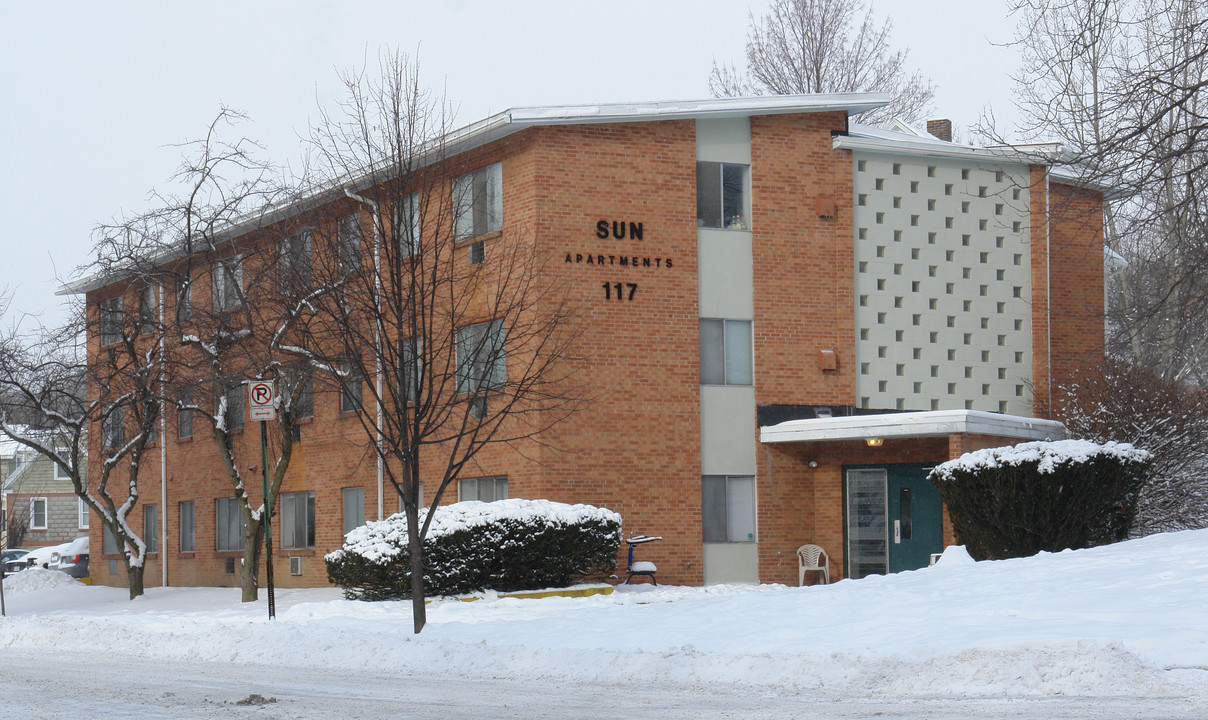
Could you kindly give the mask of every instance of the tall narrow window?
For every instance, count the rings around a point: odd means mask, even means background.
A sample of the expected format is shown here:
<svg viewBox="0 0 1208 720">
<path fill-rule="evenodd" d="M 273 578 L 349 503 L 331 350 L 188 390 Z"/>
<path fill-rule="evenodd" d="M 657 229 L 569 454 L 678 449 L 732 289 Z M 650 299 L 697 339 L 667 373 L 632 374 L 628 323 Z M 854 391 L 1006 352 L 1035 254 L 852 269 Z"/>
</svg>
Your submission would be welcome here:
<svg viewBox="0 0 1208 720">
<path fill-rule="evenodd" d="M 497 163 L 459 177 L 453 181 L 453 199 L 455 214 L 455 239 L 459 241 L 502 229 L 502 165 Z"/>
<path fill-rule="evenodd" d="M 309 232 L 298 232 L 282 240 L 279 250 L 278 267 L 278 278 L 279 290 L 286 294 L 302 292 L 309 287 L 311 276 L 311 236 Z"/>
<path fill-rule="evenodd" d="M 743 320 L 700 319 L 700 361 L 701 383 L 708 385 L 751 385 L 753 381 L 753 367 L 751 322 Z"/>
<path fill-rule="evenodd" d="M 396 200 L 394 216 L 394 230 L 399 254 L 404 257 L 413 255 L 418 251 L 421 237 L 418 197 L 418 193 L 409 193 Z"/>
<path fill-rule="evenodd" d="M 309 418 L 314 416 L 314 410 L 313 380 L 310 376 L 306 376 L 298 380 L 302 385 L 294 409 L 294 419 Z"/>
<path fill-rule="evenodd" d="M 122 337 L 123 315 L 122 300 L 120 296 L 101 301 L 99 306 L 100 318 L 100 333 L 102 346 L 119 342 Z"/>
<path fill-rule="evenodd" d="M 146 545 L 146 552 L 151 553 L 158 552 L 159 548 L 158 511 L 158 506 L 153 504 L 144 505 L 144 541 Z"/>
<path fill-rule="evenodd" d="M 749 216 L 748 187 L 749 165 L 714 162 L 697 162 L 697 196 L 698 206 L 697 219 L 698 227 L 746 230 L 750 229 Z"/>
<path fill-rule="evenodd" d="M 314 525 L 315 515 L 314 492 L 298 492 L 281 494 L 282 547 L 289 549 L 302 549 L 315 547 L 315 534 Z"/>
<path fill-rule="evenodd" d="M 44 530 L 48 529 L 48 500 L 44 497 L 30 498 L 30 509 L 29 528 L 32 530 Z"/>
<path fill-rule="evenodd" d="M 89 507 L 84 499 L 77 497 L 78 507 L 78 529 L 88 529 L 90 524 L 90 511 Z"/>
<path fill-rule="evenodd" d="M 214 310 L 219 312 L 232 309 L 240 305 L 242 301 L 242 291 L 243 275 L 242 258 L 238 255 L 218 261 L 215 265 L 212 273 L 213 293 L 213 304 Z"/>
<path fill-rule="evenodd" d="M 753 477 L 745 476 L 706 475 L 702 477 L 702 521 L 703 541 L 707 543 L 750 542 L 755 541 L 755 485 Z"/>
<path fill-rule="evenodd" d="M 235 551 L 243 548 L 243 536 L 244 522 L 237 497 L 221 498 L 216 501 L 216 551 Z"/>
<path fill-rule="evenodd" d="M 179 552 L 195 552 L 195 510 L 194 501 L 184 501 L 179 503 Z"/>
<path fill-rule="evenodd" d="M 412 403 L 417 401 L 421 387 L 423 366 L 422 359 L 422 337 L 417 337 L 403 339 L 399 341 L 399 353 L 400 371 L 399 376 L 400 388 L 399 397 L 407 402 Z"/>
<path fill-rule="evenodd" d="M 179 280 L 177 287 L 177 316 L 180 321 L 187 321 L 191 319 L 193 314 L 192 299 L 192 280 L 188 277 L 184 277 Z"/>
<path fill-rule="evenodd" d="M 341 392 L 340 406 L 341 412 L 352 412 L 358 410 L 362 407 L 362 376 L 359 368 L 352 362 L 344 363 L 342 376 L 340 380 Z"/>
<path fill-rule="evenodd" d="M 102 420 L 102 444 L 104 449 L 117 449 L 125 443 L 124 412 L 124 406 L 112 406 Z"/>
<path fill-rule="evenodd" d="M 337 234 L 337 249 L 339 268 L 342 273 L 347 274 L 357 271 L 361 268 L 361 263 L 363 235 L 359 217 L 356 212 L 343 217 L 338 221 Z"/>
<path fill-rule="evenodd" d="M 179 394 L 179 407 L 177 413 L 177 422 L 178 438 L 190 438 L 193 434 L 193 416 L 194 390 L 191 388 L 183 388 Z"/>
<path fill-rule="evenodd" d="M 141 289 L 139 296 L 139 329 L 140 333 L 147 334 L 153 332 L 157 323 L 157 307 L 156 288 L 152 285 L 148 285 Z"/>
<path fill-rule="evenodd" d="M 459 328 L 457 334 L 458 390 L 462 393 L 473 393 L 491 389 L 503 385 L 506 380 L 506 359 L 505 355 L 506 331 L 502 320 L 495 320 Z"/>
<path fill-rule="evenodd" d="M 365 524 L 364 513 L 365 508 L 364 491 L 363 487 L 342 488 L 342 501 L 343 531 L 345 535 L 352 530 Z"/>
<path fill-rule="evenodd" d="M 223 383 L 222 394 L 217 401 L 221 402 L 225 401 L 225 406 L 221 414 L 225 427 L 228 432 L 244 427 L 244 397 L 246 390 L 241 378 L 235 377 L 230 377 Z"/>
</svg>

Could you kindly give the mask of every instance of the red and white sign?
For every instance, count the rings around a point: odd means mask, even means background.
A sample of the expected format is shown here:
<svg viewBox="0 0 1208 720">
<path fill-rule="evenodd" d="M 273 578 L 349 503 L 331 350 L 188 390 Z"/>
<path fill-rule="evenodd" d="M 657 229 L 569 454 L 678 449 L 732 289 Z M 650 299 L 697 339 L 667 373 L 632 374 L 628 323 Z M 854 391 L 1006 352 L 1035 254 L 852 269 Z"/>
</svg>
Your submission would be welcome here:
<svg viewBox="0 0 1208 720">
<path fill-rule="evenodd" d="M 274 383 L 270 381 L 247 381 L 249 404 L 249 416 L 252 421 L 270 421 L 276 419 L 276 412 L 277 396 Z"/>
</svg>

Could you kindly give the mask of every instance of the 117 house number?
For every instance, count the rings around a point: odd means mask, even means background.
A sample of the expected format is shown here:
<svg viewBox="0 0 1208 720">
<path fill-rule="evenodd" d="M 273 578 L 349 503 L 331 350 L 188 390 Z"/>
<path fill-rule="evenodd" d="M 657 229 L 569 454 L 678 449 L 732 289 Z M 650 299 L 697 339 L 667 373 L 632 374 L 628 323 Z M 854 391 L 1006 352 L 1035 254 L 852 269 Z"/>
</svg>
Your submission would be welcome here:
<svg viewBox="0 0 1208 720">
<path fill-rule="evenodd" d="M 614 299 L 614 294 L 616 300 L 632 301 L 636 293 L 638 286 L 636 283 L 606 283 L 602 284 L 605 294 L 606 300 Z"/>
</svg>

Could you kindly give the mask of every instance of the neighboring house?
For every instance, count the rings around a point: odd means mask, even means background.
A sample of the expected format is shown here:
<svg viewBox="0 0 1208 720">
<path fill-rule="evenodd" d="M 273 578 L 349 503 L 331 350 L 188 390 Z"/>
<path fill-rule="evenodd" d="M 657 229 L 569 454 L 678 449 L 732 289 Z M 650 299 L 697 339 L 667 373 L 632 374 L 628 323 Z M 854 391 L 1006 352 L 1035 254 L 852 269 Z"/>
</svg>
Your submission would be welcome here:
<svg viewBox="0 0 1208 720">
<path fill-rule="evenodd" d="M 493 449 L 447 500 L 512 497 L 592 503 L 621 512 L 626 531 L 664 537 L 641 554 L 658 564 L 660 581 L 674 583 L 797 582 L 796 547 L 815 542 L 831 553 L 833 579 L 923 567 L 953 536 L 937 491 L 925 480 L 928 467 L 976 448 L 1064 436 L 1064 426 L 1052 417 L 1054 388 L 1103 353 L 1102 190 L 1082 186 L 1035 155 L 951 143 L 939 121 L 930 136 L 899 124 L 892 131 L 853 125 L 848 117 L 886 103 L 884 94 L 837 94 L 513 109 L 470 126 L 457 135 L 460 153 L 435 170 L 449 179 L 442 188 L 473 187 L 476 216 L 463 239 L 466 265 L 492 263 L 493 247 L 522 239 L 554 261 L 547 271 L 566 282 L 588 320 L 577 349 L 592 361 L 582 378 L 594 390 L 593 402 L 542 438 L 559 451 L 532 444 L 522 454 Z M 323 555 L 339 547 L 348 527 L 398 511 L 364 451 L 368 438 L 335 391 L 316 392 L 283 488 L 281 511 L 293 524 L 274 527 L 276 553 L 297 558 L 281 584 L 326 585 Z M 178 584 L 235 584 L 239 514 L 207 433 L 194 432 L 191 418 L 171 413 L 159 463 L 144 469 L 140 501 L 153 503 L 131 519 L 165 527 L 167 554 L 148 561 L 146 582 Z M 149 305 L 126 278 L 110 275 L 77 283 L 96 318 Z M 315 241 L 329 242 L 348 204 L 298 208 L 315 222 Z M 189 301 L 221 303 L 241 277 L 228 271 L 217 289 L 201 277 Z M 259 434 L 243 429 L 243 407 L 231 436 L 251 453 Z M 93 329 L 88 350 L 94 358 L 110 340 Z M 122 585 L 118 562 L 93 580 Z M 169 288 L 162 301 L 170 314 L 177 301 Z"/>
<path fill-rule="evenodd" d="M 75 493 L 72 482 L 56 463 L 5 436 L 0 436 L 0 487 L 3 499 L 4 537 L 1 544 L 5 547 L 36 547 L 59 544 L 88 534 L 90 525 L 88 509 Z"/>
</svg>

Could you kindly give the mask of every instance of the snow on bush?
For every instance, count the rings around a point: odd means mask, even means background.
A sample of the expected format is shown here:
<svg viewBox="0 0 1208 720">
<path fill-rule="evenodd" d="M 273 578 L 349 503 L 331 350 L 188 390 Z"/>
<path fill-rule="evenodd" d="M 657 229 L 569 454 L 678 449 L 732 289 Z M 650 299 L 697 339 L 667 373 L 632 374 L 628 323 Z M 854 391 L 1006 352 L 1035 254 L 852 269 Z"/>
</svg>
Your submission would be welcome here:
<svg viewBox="0 0 1208 720">
<path fill-rule="evenodd" d="M 936 467 L 928 477 L 944 497 L 958 539 L 976 559 L 1029 556 L 1039 552 L 1088 547 L 1124 540 L 1135 517 L 1137 501 L 1147 475 L 1151 454 L 1124 442 L 1100 444 L 1080 439 L 1052 442 L 1032 442 L 1013 446 L 975 451 Z"/>
<path fill-rule="evenodd" d="M 565 586 L 584 578 L 613 572 L 621 539 L 621 516 L 612 511 L 587 505 L 570 505 L 543 500 L 510 499 L 489 503 L 469 501 L 438 507 L 423 545 L 425 589 L 431 595 L 455 594 L 486 590 L 510 591 Z M 410 597 L 410 565 L 406 516 L 400 513 L 379 522 L 371 522 L 348 533 L 343 548 L 325 556 L 331 582 L 344 588 L 349 599 L 380 600 Z M 426 518 L 426 509 L 420 511 L 420 524 Z"/>
</svg>

